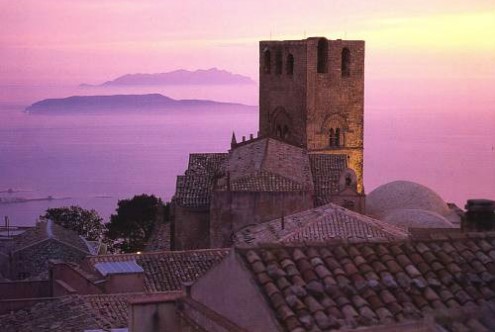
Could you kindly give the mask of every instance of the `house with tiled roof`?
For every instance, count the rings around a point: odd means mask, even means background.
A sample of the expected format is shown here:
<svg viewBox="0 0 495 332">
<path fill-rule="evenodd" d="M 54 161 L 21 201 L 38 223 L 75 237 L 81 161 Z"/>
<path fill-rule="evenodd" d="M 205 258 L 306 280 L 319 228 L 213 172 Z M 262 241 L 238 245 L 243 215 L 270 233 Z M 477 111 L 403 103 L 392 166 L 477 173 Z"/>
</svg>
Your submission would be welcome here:
<svg viewBox="0 0 495 332">
<path fill-rule="evenodd" d="M 4 267 L 2 270 L 6 277 L 13 279 L 21 279 L 37 277 L 41 274 L 44 274 L 46 279 L 48 275 L 48 261 L 51 259 L 61 259 L 68 262 L 80 262 L 85 257 L 89 255 L 96 255 L 98 248 L 92 243 L 87 241 L 75 232 L 56 224 L 51 220 L 38 222 L 35 227 L 30 228 L 19 234 L 13 237 L 9 244 L 8 250 L 2 254 L 9 256 L 7 261 L 4 260 Z"/>
<path fill-rule="evenodd" d="M 332 203 L 363 213 L 365 208 L 365 193 L 363 183 L 364 99 L 364 41 L 331 40 L 320 37 L 301 40 L 273 41 L 261 41 L 259 50 L 260 72 L 259 133 L 239 142 L 233 133 L 230 150 L 226 153 L 190 154 L 188 167 L 184 174 L 177 177 L 176 192 L 172 200 L 173 222 L 171 229 L 172 248 L 181 250 L 194 248 L 225 247 L 232 245 L 232 236 L 242 228 L 253 223 L 257 224 L 322 205 Z M 287 72 L 281 70 L 287 66 Z"/>
<path fill-rule="evenodd" d="M 419 238 L 382 242 L 337 242 L 321 245 L 276 245 L 234 250 L 222 262 L 194 284 L 190 292 L 192 298 L 248 331 L 312 331 L 349 330 L 367 328 L 371 331 L 402 329 L 413 331 L 492 331 L 495 327 L 495 233 L 463 233 L 459 230 L 441 231 L 424 234 Z M 489 316 L 481 316 L 480 312 L 487 312 Z"/>
</svg>

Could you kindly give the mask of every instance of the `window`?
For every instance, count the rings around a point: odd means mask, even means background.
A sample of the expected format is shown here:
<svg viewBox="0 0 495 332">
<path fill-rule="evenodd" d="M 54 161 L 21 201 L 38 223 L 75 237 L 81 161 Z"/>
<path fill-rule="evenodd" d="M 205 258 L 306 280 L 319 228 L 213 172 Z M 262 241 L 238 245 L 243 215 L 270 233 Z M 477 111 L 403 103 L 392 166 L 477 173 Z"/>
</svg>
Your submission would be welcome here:
<svg viewBox="0 0 495 332">
<path fill-rule="evenodd" d="M 271 54 L 269 50 L 265 50 L 264 53 L 264 62 L 263 69 L 264 73 L 269 74 L 270 74 L 271 70 Z"/>
<path fill-rule="evenodd" d="M 327 65 L 328 59 L 328 42 L 326 39 L 322 38 L 323 39 L 320 39 L 318 43 L 317 58 L 317 72 L 320 73 L 327 73 L 328 71 Z"/>
<path fill-rule="evenodd" d="M 340 128 L 336 128 L 335 133 L 335 146 L 339 146 L 341 145 L 340 142 Z"/>
<path fill-rule="evenodd" d="M 342 51 L 341 62 L 341 73 L 342 77 L 349 77 L 350 75 L 350 70 L 351 56 L 350 51 L 348 48 L 344 48 Z"/>
<path fill-rule="evenodd" d="M 282 134 L 282 129 L 280 125 L 279 124 L 276 128 L 276 137 L 281 138 L 282 138 L 283 132 Z"/>
<path fill-rule="evenodd" d="M 282 73 L 282 52 L 281 50 L 277 50 L 275 58 L 275 72 L 277 75 L 281 75 Z"/>
<path fill-rule="evenodd" d="M 341 132 L 340 128 L 330 128 L 329 133 L 329 146 L 332 147 L 337 147 L 341 146 Z"/>
<path fill-rule="evenodd" d="M 289 75 L 293 75 L 294 67 L 294 56 L 292 54 L 288 54 L 287 59 L 286 70 L 286 74 Z"/>
<path fill-rule="evenodd" d="M 285 125 L 283 129 L 282 136 L 283 139 L 286 140 L 289 138 L 290 132 L 288 126 Z"/>
<path fill-rule="evenodd" d="M 352 184 L 352 178 L 350 174 L 347 174 L 345 178 L 345 183 L 347 187 L 350 187 Z"/>
</svg>

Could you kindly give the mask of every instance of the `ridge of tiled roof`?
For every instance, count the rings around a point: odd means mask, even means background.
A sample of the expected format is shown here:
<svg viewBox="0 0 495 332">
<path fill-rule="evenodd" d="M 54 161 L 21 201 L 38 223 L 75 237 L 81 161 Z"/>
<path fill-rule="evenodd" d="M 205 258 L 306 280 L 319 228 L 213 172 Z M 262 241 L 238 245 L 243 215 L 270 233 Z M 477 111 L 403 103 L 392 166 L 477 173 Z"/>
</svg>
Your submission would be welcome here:
<svg viewBox="0 0 495 332">
<path fill-rule="evenodd" d="M 203 275 L 222 260 L 228 253 L 230 249 L 199 249 L 201 250 L 173 251 L 145 252 L 138 254 L 130 254 L 108 255 L 95 256 L 87 258 L 90 265 L 105 262 L 117 262 L 134 260 L 144 269 L 145 283 L 145 290 L 148 292 L 158 292 L 180 290 L 183 286 L 183 282 L 193 282 Z"/>
<path fill-rule="evenodd" d="M 405 230 L 386 223 L 346 209 L 331 203 L 326 205 L 287 216 L 285 216 L 282 223 L 282 218 L 259 224 L 246 227 L 238 232 L 234 236 L 234 244 L 241 246 L 253 246 L 265 243 L 304 243 L 321 242 L 334 240 L 357 241 L 385 241 L 405 238 L 409 235 Z"/>
<path fill-rule="evenodd" d="M 48 240 L 52 239 L 90 255 L 90 251 L 84 239 L 75 232 L 59 225 L 50 220 L 38 222 L 36 226 L 14 237 L 14 242 L 13 251 L 16 252 Z"/>
<path fill-rule="evenodd" d="M 311 245 L 301 245 L 236 249 L 255 278 L 257 284 L 281 325 L 288 331 L 343 329 L 351 329 L 364 326 L 377 326 L 422 319 L 435 312 L 458 308 L 495 306 L 495 234 L 468 234 L 459 235 L 425 241 L 408 239 L 388 242 L 345 243 L 315 246 Z"/>
</svg>

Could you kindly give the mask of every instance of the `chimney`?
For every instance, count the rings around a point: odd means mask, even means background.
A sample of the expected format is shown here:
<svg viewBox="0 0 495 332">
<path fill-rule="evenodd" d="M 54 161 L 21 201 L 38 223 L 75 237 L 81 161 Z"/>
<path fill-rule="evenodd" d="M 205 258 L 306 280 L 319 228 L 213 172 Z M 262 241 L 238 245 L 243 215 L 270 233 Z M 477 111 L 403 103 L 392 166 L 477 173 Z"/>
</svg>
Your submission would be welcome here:
<svg viewBox="0 0 495 332">
<path fill-rule="evenodd" d="M 495 201 L 486 199 L 469 199 L 465 207 L 467 211 L 465 215 L 466 217 L 463 226 L 463 230 L 483 232 L 484 231 L 491 231 L 495 230 Z"/>
<path fill-rule="evenodd" d="M 245 136 L 242 136 L 242 142 L 245 142 L 246 138 Z"/>
<path fill-rule="evenodd" d="M 254 138 L 252 133 L 251 135 L 250 133 L 250 140 L 252 140 Z"/>
</svg>

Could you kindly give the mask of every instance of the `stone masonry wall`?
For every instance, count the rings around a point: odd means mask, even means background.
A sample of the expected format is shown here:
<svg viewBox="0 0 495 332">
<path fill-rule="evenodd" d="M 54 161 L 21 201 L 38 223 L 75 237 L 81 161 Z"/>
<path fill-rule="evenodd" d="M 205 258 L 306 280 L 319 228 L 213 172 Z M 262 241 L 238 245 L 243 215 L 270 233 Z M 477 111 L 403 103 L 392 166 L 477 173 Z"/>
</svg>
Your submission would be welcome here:
<svg viewBox="0 0 495 332">
<path fill-rule="evenodd" d="M 246 226 L 252 224 L 256 224 L 279 218 L 283 215 L 288 215 L 297 212 L 313 208 L 313 195 L 308 192 L 213 192 L 212 201 L 210 211 L 210 235 L 211 247 L 226 247 L 231 245 L 230 240 L 233 233 Z"/>
</svg>

